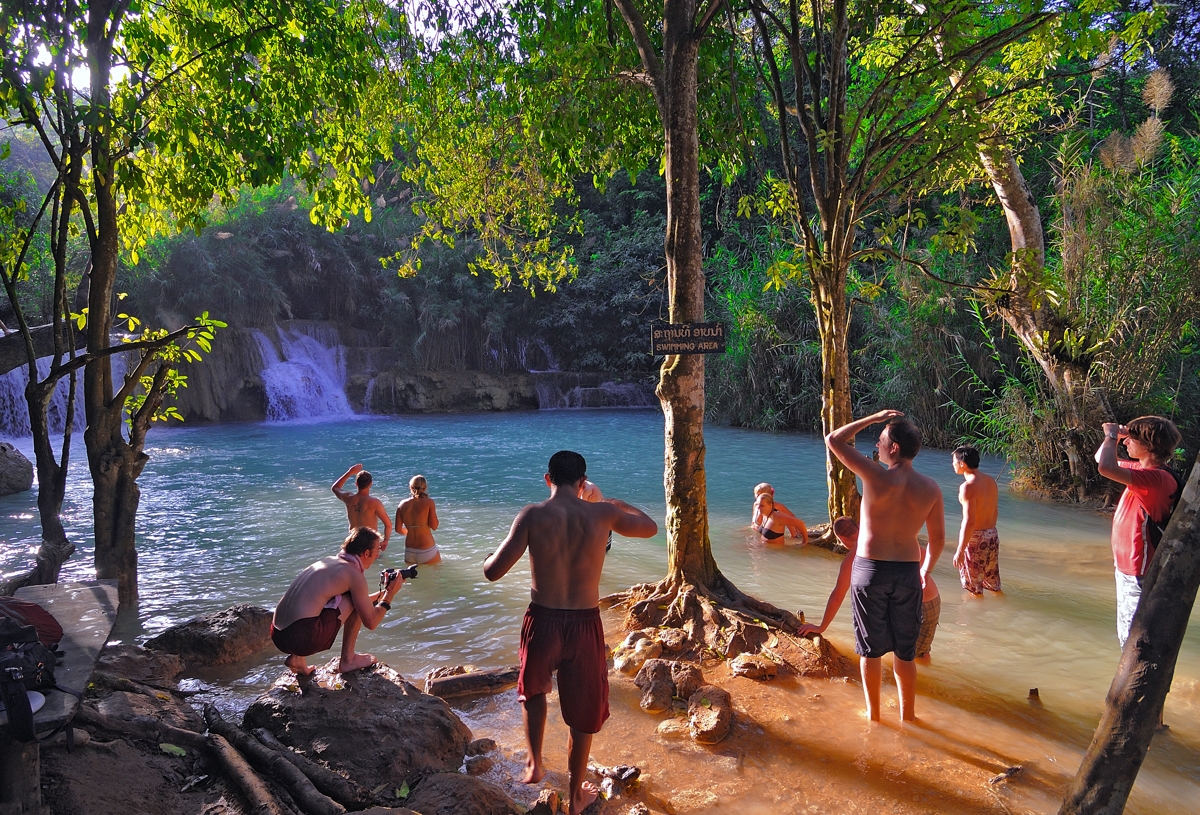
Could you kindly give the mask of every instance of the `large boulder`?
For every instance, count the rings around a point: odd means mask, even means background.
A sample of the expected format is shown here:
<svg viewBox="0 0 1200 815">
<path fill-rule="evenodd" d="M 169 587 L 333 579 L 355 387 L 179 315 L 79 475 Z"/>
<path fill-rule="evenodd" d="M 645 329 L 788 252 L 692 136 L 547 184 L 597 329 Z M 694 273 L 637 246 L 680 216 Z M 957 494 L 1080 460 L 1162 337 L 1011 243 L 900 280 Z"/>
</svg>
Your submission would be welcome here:
<svg viewBox="0 0 1200 815">
<path fill-rule="evenodd" d="M 730 694 L 724 690 L 711 685 L 705 685 L 698 690 L 689 698 L 688 707 L 691 735 L 695 741 L 704 744 L 714 744 L 722 740 L 731 731 L 733 718 L 733 708 Z"/>
<path fill-rule="evenodd" d="M 104 715 L 117 720 L 130 721 L 147 717 L 163 722 L 177 728 L 203 733 L 207 726 L 203 718 L 189 705 L 164 692 L 151 696 L 146 694 L 121 691 L 114 691 L 96 703 L 97 710 Z"/>
<path fill-rule="evenodd" d="M 0 442 L 0 497 L 30 490 L 33 484 L 34 470 L 32 463 L 10 443 Z"/>
<path fill-rule="evenodd" d="M 656 714 L 671 709 L 675 688 L 672 679 L 672 662 L 660 659 L 647 659 L 635 678 L 635 685 L 644 692 L 639 706 L 648 713 Z"/>
<path fill-rule="evenodd" d="M 442 699 L 424 693 L 386 665 L 378 664 L 368 669 L 340 675 L 332 674 L 327 667 L 320 668 L 301 694 L 291 674 L 285 674 L 273 687 L 251 704 L 243 719 L 246 729 L 265 728 L 284 744 L 325 763 L 368 789 L 384 783 L 396 787 L 439 773 L 458 773 L 473 735 Z M 405 800 L 405 805 L 430 815 L 424 808 Z"/>
<path fill-rule="evenodd" d="M 161 683 L 172 680 L 184 671 L 184 662 L 178 655 L 160 651 L 153 651 L 131 644 L 109 644 L 101 651 L 97 665 L 97 670 L 139 682 Z"/>
<path fill-rule="evenodd" d="M 270 644 L 270 631 L 272 612 L 264 608 L 247 604 L 241 604 L 219 612 L 205 615 L 168 629 L 145 643 L 146 648 L 175 654 L 181 657 L 189 668 L 231 664 L 261 651 Z"/>
<path fill-rule="evenodd" d="M 518 815 L 522 812 L 503 790 L 493 784 L 465 775 L 455 772 L 432 775 L 420 781 L 405 801 L 405 805 L 425 815 Z"/>
</svg>

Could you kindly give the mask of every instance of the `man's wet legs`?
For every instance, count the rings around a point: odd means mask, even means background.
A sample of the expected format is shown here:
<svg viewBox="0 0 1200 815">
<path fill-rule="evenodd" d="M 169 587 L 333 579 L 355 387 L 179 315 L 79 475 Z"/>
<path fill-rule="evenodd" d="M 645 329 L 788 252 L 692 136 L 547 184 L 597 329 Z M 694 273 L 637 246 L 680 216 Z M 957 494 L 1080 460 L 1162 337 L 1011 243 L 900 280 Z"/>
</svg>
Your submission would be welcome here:
<svg viewBox="0 0 1200 815">
<path fill-rule="evenodd" d="M 542 752 L 547 712 L 547 696 L 543 693 L 528 696 L 523 704 L 523 718 L 528 750 L 525 775 L 521 778 L 522 783 L 530 784 L 539 782 L 546 774 L 542 762 Z M 586 770 L 586 751 L 585 753 L 585 772 Z"/>
<path fill-rule="evenodd" d="M 899 694 L 900 713 L 902 721 L 915 721 L 915 690 L 917 671 L 915 662 L 902 660 L 893 656 L 893 670 Z"/>
<path fill-rule="evenodd" d="M 571 727 L 569 739 L 569 792 L 570 796 L 569 815 L 579 815 L 597 799 L 599 791 L 593 784 L 584 781 L 586 774 L 593 734 L 580 731 Z"/>
<path fill-rule="evenodd" d="M 860 657 L 860 670 L 864 692 L 868 719 L 876 722 L 880 721 L 880 696 L 882 677 L 881 658 Z"/>
</svg>

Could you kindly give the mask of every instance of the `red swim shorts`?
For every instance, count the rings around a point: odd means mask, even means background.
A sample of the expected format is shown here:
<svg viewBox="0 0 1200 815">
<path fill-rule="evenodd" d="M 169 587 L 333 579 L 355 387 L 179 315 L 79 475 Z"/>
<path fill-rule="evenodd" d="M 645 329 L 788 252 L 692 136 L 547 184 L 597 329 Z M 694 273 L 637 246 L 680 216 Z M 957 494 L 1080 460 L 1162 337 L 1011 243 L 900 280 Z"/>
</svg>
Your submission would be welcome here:
<svg viewBox="0 0 1200 815">
<path fill-rule="evenodd" d="M 520 645 L 520 672 L 518 682 L 519 699 L 523 702 L 530 696 L 547 693 L 552 689 L 551 674 L 557 669 L 561 712 L 564 720 L 569 727 L 585 733 L 598 733 L 609 715 L 607 669 L 603 627 L 598 608 L 577 610 L 547 608 L 531 603 L 524 617 Z"/>
<path fill-rule="evenodd" d="M 331 648 L 341 627 L 338 609 L 324 608 L 318 617 L 303 618 L 298 620 L 281 630 L 272 625 L 271 630 L 272 641 L 283 653 L 306 657 Z"/>
</svg>

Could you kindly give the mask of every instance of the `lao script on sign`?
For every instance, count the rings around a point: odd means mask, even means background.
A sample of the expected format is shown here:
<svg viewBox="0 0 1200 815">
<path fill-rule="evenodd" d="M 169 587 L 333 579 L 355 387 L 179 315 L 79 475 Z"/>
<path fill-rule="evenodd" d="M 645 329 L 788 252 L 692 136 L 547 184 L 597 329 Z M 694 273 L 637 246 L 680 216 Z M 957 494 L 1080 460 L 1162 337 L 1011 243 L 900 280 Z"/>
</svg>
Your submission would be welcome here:
<svg viewBox="0 0 1200 815">
<path fill-rule="evenodd" d="M 651 326 L 652 354 L 656 356 L 666 355 L 725 353 L 725 325 L 721 323 L 701 323 L 679 324 L 655 323 Z"/>
</svg>

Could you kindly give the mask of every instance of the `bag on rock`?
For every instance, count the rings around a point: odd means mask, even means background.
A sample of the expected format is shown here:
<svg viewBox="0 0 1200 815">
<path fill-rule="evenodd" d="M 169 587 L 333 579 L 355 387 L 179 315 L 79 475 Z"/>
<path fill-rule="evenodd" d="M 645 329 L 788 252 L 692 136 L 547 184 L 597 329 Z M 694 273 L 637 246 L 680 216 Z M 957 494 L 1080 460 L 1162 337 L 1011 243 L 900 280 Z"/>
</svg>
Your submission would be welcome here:
<svg viewBox="0 0 1200 815">
<path fill-rule="evenodd" d="M 32 712 L 26 691 L 55 687 L 54 667 L 58 656 L 39 641 L 37 630 L 32 626 L 22 626 L 10 618 L 0 616 L 0 689 L 13 737 L 19 741 L 27 742 L 35 740 Z"/>
</svg>

